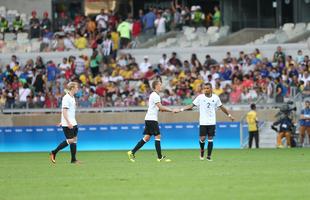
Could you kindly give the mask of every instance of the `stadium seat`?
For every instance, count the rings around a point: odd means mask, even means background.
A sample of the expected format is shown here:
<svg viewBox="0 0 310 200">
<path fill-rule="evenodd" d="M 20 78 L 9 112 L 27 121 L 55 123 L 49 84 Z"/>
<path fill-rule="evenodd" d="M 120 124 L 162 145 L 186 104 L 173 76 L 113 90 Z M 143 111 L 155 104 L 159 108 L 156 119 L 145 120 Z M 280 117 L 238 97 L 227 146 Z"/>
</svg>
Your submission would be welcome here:
<svg viewBox="0 0 310 200">
<path fill-rule="evenodd" d="M 283 25 L 282 30 L 286 32 L 291 31 L 293 30 L 294 26 L 294 24 L 292 23 L 287 23 Z"/>
<path fill-rule="evenodd" d="M 310 31 L 310 21 L 307 26 L 307 31 Z"/>
<path fill-rule="evenodd" d="M 298 23 L 295 25 L 294 32 L 296 33 L 300 33 L 305 31 L 306 29 L 306 23 Z"/>
<path fill-rule="evenodd" d="M 219 33 L 220 37 L 226 37 L 228 35 L 229 31 L 229 26 L 224 26 L 220 28 Z"/>
<path fill-rule="evenodd" d="M 207 33 L 207 34 L 212 35 L 216 33 L 217 31 L 218 33 L 218 27 L 214 26 L 212 26 L 208 28 Z"/>
<path fill-rule="evenodd" d="M 38 39 L 33 39 L 30 41 L 31 47 L 31 52 L 39 52 L 40 51 L 40 47 L 41 43 L 42 42 L 38 41 Z"/>
<path fill-rule="evenodd" d="M 4 37 L 5 41 L 12 41 L 16 39 L 16 34 L 12 33 L 5 33 Z"/>
</svg>

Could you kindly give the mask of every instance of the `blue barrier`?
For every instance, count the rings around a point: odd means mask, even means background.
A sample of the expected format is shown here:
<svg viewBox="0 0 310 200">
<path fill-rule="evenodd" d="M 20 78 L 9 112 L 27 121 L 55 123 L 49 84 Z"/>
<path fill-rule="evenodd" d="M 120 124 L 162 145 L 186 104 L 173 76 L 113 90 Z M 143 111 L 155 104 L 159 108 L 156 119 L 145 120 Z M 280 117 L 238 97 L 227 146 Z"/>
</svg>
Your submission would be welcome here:
<svg viewBox="0 0 310 200">
<path fill-rule="evenodd" d="M 119 124 L 115 125 L 83 125 L 79 126 L 78 141 L 78 150 L 127 150 L 132 148 L 142 136 L 144 124 Z M 60 142 L 64 140 L 64 135 L 61 128 L 53 126 L 37 126 L 33 127 L 0 127 L 0 152 L 22 152 L 45 151 L 49 151 L 57 146 Z M 199 136 L 199 129 L 198 123 L 160 123 L 162 138 L 162 149 L 195 149 L 199 148 L 198 140 Z M 219 122 L 217 125 L 214 147 L 217 148 L 240 148 L 240 126 L 239 122 Z M 142 149 L 154 149 L 154 143 L 149 141 Z"/>
</svg>

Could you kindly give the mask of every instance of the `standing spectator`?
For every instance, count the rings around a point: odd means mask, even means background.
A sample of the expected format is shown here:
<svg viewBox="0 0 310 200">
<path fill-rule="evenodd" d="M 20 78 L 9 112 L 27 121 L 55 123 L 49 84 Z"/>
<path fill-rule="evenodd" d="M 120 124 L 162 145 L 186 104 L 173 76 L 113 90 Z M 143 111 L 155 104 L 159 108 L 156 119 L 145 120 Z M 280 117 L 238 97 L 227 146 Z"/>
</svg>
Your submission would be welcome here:
<svg viewBox="0 0 310 200">
<path fill-rule="evenodd" d="M 257 124 L 258 122 L 256 110 L 256 106 L 255 104 L 251 104 L 251 111 L 247 113 L 247 115 L 246 119 L 248 124 L 249 138 L 249 147 L 251 150 L 252 146 L 253 138 L 255 138 L 255 142 L 256 148 L 259 148 L 259 141 L 258 128 Z"/>
<path fill-rule="evenodd" d="M 149 12 L 144 16 L 144 20 L 143 22 L 145 34 L 149 35 L 150 36 L 154 35 L 154 27 L 155 29 L 154 23 L 156 18 L 155 14 L 152 9 L 153 8 L 149 8 Z"/>
<path fill-rule="evenodd" d="M 154 23 L 155 23 L 156 31 L 156 35 L 158 36 L 162 35 L 166 33 L 166 20 L 163 16 L 162 18 L 162 14 L 160 13 L 158 13 L 157 16 L 157 18 Z"/>
<path fill-rule="evenodd" d="M 75 74 L 79 76 L 85 72 L 85 61 L 83 56 L 82 55 L 78 57 L 75 61 Z"/>
<path fill-rule="evenodd" d="M 61 74 L 65 74 L 66 70 L 70 69 L 70 63 L 69 65 L 68 60 L 65 56 L 63 59 L 63 62 L 58 65 L 58 69 L 59 69 Z"/>
<path fill-rule="evenodd" d="M 47 64 L 47 87 L 53 86 L 55 83 L 56 79 L 58 75 L 59 73 L 60 75 L 60 71 L 53 62 L 54 61 L 49 61 Z"/>
<path fill-rule="evenodd" d="M 200 27 L 202 24 L 205 17 L 201 10 L 200 6 L 196 6 L 196 8 L 192 16 L 193 24 L 194 22 L 194 26 L 197 30 L 197 27 Z"/>
<path fill-rule="evenodd" d="M 300 142 L 302 147 L 304 144 L 304 140 L 306 132 L 307 133 L 309 141 L 310 144 L 310 102 L 308 99 L 305 103 L 305 107 L 301 112 L 300 121 Z"/>
<path fill-rule="evenodd" d="M 113 53 L 113 41 L 111 39 L 111 35 L 112 34 L 108 33 L 105 39 L 101 45 L 101 53 L 103 57 L 103 62 L 107 64 L 110 60 Z"/>
<path fill-rule="evenodd" d="M 111 27 L 111 39 L 113 43 L 113 49 L 112 56 L 115 61 L 117 57 L 117 52 L 119 48 L 120 39 L 119 35 L 116 31 L 116 28 L 115 27 Z"/>
<path fill-rule="evenodd" d="M 21 84 L 20 83 L 19 94 L 19 107 L 21 108 L 25 108 L 26 106 L 27 101 L 27 97 L 31 94 L 31 90 L 28 88 L 28 84 L 27 83 L 23 85 Z"/>
<path fill-rule="evenodd" d="M 97 50 L 93 50 L 92 57 L 91 55 L 90 62 L 90 67 L 92 74 L 93 77 L 96 77 L 99 73 L 99 67 L 101 63 L 102 59 L 98 53 L 98 51 Z"/>
<path fill-rule="evenodd" d="M 120 48 L 122 49 L 127 48 L 130 41 L 131 27 L 130 23 L 125 20 L 125 18 L 122 18 L 122 20 L 120 24 L 118 25 L 117 32 L 119 32 L 120 36 Z"/>
<path fill-rule="evenodd" d="M 16 33 L 23 31 L 23 27 L 24 27 L 22 19 L 21 19 L 19 14 L 17 14 L 16 17 L 13 22 L 13 32 Z"/>
<path fill-rule="evenodd" d="M 142 25 L 140 20 L 134 20 L 132 28 L 132 32 L 133 40 L 137 40 L 135 39 L 141 34 L 142 30 Z"/>
<path fill-rule="evenodd" d="M 43 93 L 44 93 L 45 83 L 43 79 L 43 77 L 42 73 L 39 73 L 36 77 L 33 85 L 36 93 L 40 92 Z"/>
<path fill-rule="evenodd" d="M 30 39 L 37 38 L 41 37 L 40 36 L 40 22 L 38 18 L 36 17 L 37 13 L 34 9 L 31 14 L 32 16 L 32 18 L 30 20 Z"/>
<path fill-rule="evenodd" d="M 81 50 L 87 48 L 88 43 L 86 38 L 82 35 L 83 34 L 79 32 L 78 34 L 77 32 L 77 37 L 74 42 L 75 45 L 77 49 Z"/>
<path fill-rule="evenodd" d="M 213 22 L 213 26 L 215 26 L 220 27 L 221 25 L 221 13 L 217 5 L 216 7 L 215 5 L 214 10 L 214 14 L 212 18 Z"/>
<path fill-rule="evenodd" d="M 275 98 L 276 103 L 283 103 L 284 101 L 283 88 L 282 79 L 281 77 L 277 77 L 275 82 L 276 84 L 276 100 Z"/>
<path fill-rule="evenodd" d="M 104 9 L 101 9 L 99 16 L 98 14 L 96 18 L 97 26 L 99 32 L 103 32 L 107 31 L 109 18 L 107 14 L 106 14 Z"/>
<path fill-rule="evenodd" d="M 52 25 L 51 21 L 48 17 L 48 13 L 46 10 L 43 14 L 43 18 L 41 22 L 41 30 L 45 30 L 46 29 L 51 30 L 51 25 Z"/>
<path fill-rule="evenodd" d="M 91 40 L 95 38 L 96 24 L 90 17 L 87 17 L 86 22 L 86 30 L 88 35 Z"/>
</svg>

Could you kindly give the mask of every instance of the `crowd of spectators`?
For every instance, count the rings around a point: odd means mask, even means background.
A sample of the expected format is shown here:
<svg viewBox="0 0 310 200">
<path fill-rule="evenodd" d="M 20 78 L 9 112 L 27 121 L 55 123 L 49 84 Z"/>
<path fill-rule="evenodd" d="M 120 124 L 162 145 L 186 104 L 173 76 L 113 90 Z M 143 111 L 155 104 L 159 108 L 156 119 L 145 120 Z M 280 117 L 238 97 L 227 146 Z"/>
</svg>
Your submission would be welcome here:
<svg viewBox="0 0 310 200">
<path fill-rule="evenodd" d="M 10 63 L 4 63 L 0 70 L 0 107 L 10 108 L 14 107 L 21 108 L 54 108 L 59 107 L 68 81 L 78 81 L 81 87 L 76 96 L 79 107 L 146 106 L 151 89 L 150 84 L 151 80 L 161 79 L 164 85 L 162 100 L 162 105 L 171 105 L 190 104 L 195 96 L 201 92 L 201 84 L 209 82 L 213 85 L 215 94 L 219 95 L 223 103 L 229 103 L 233 104 L 254 102 L 260 97 L 269 102 L 283 102 L 286 97 L 292 96 L 293 92 L 301 92 L 305 96 L 310 96 L 310 77 L 309 73 L 310 61 L 308 55 L 304 55 L 300 49 L 296 56 L 286 55 L 282 48 L 278 47 L 271 60 L 267 59 L 260 50 L 256 49 L 252 52 L 240 52 L 239 56 L 233 57 L 230 52 L 221 60 L 214 60 L 211 55 L 206 55 L 205 60 L 199 60 L 194 53 L 188 60 L 181 60 L 175 52 L 170 55 L 163 54 L 161 59 L 155 63 L 151 63 L 146 55 L 142 63 L 137 63 L 134 57 L 129 54 L 122 54 L 118 56 L 108 55 L 94 49 L 90 57 L 83 55 L 77 57 L 71 56 L 63 59 L 62 63 L 56 63 L 51 60 L 43 60 L 40 56 L 34 60 L 30 59 L 25 63 L 21 63 L 16 55 L 12 55 Z"/>
<path fill-rule="evenodd" d="M 17 33 L 25 31 L 25 26 L 28 26 L 29 39 L 38 39 L 41 43 L 40 51 L 48 52 L 51 51 L 64 51 L 89 48 L 96 48 L 103 45 L 103 41 L 109 36 L 111 37 L 113 49 L 134 47 L 138 37 L 143 33 L 146 37 L 144 38 L 152 37 L 155 35 L 161 35 L 171 30 L 181 30 L 183 26 L 221 26 L 221 14 L 217 6 L 214 9 L 214 13 L 204 13 L 200 6 L 192 6 L 190 10 L 188 7 L 171 2 L 171 8 L 164 9 L 151 7 L 146 10 L 139 10 L 139 15 L 136 19 L 130 14 L 123 16 L 113 12 L 102 9 L 98 15 L 94 16 L 85 16 L 78 13 L 72 20 L 67 16 L 65 12 L 59 13 L 59 15 L 55 20 L 55 26 L 52 26 L 52 22 L 47 11 L 43 13 L 43 17 L 39 20 L 36 10 L 32 11 L 30 20 L 28 25 L 23 22 L 18 14 L 10 26 L 4 15 L 0 17 L 0 33 L 11 32 Z"/>
</svg>

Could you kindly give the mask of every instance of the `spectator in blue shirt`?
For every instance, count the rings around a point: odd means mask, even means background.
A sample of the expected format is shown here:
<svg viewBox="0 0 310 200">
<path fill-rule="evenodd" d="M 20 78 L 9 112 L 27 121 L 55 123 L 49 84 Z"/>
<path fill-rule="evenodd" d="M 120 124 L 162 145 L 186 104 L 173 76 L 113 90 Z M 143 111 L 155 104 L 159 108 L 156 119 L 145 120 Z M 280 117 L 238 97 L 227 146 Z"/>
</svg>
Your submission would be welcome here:
<svg viewBox="0 0 310 200">
<path fill-rule="evenodd" d="M 154 23 L 156 19 L 156 16 L 152 10 L 152 8 L 150 8 L 148 13 L 145 15 L 143 21 L 144 21 L 143 25 L 144 23 L 144 28 L 145 32 L 146 32 L 154 34 L 155 33 L 155 29 L 153 28 L 155 28 Z"/>
<path fill-rule="evenodd" d="M 47 79 L 48 83 L 55 82 L 57 75 L 60 74 L 60 71 L 52 61 L 49 61 L 47 64 Z"/>
</svg>

